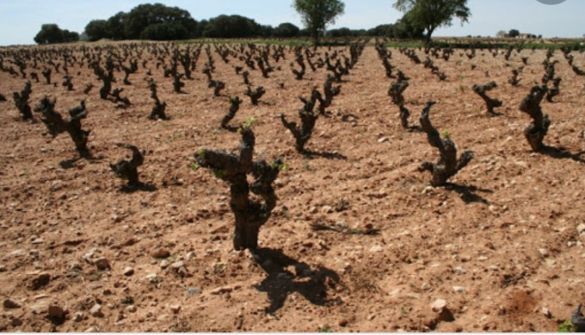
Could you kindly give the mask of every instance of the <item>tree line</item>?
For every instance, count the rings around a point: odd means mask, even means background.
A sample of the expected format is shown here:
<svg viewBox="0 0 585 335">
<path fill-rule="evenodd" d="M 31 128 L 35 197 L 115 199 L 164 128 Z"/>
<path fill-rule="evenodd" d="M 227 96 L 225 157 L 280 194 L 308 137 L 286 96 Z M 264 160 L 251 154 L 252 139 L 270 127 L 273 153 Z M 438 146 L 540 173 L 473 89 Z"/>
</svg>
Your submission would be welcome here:
<svg viewBox="0 0 585 335">
<path fill-rule="evenodd" d="M 121 40 L 181 40 L 199 38 L 249 38 L 254 37 L 277 38 L 311 37 L 317 44 L 322 36 L 335 37 L 378 36 L 414 39 L 425 38 L 428 42 L 437 27 L 451 25 L 453 17 L 466 22 L 471 14 L 466 5 L 467 0 L 394 0 L 394 7 L 404 12 L 404 16 L 393 24 L 385 24 L 369 29 L 354 30 L 347 28 L 327 30 L 327 25 L 335 23 L 335 19 L 344 13 L 346 5 L 340 0 L 293 0 L 293 7 L 301 16 L 304 30 L 291 23 L 283 23 L 275 27 L 258 23 L 253 19 L 238 15 L 222 15 L 206 20 L 196 21 L 188 11 L 177 7 L 170 7 L 159 3 L 138 5 L 128 12 L 120 12 L 105 20 L 93 20 L 87 24 L 83 35 L 61 29 L 55 24 L 45 24 L 35 38 L 35 42 L 42 44 L 73 42 L 81 39 L 95 41 L 102 39 Z"/>
</svg>

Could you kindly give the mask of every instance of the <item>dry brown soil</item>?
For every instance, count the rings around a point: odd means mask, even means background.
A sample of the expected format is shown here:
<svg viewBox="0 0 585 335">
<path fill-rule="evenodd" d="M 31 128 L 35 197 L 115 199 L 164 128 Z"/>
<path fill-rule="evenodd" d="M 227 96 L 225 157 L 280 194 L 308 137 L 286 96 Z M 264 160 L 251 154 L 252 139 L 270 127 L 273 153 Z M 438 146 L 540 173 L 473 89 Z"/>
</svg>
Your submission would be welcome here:
<svg viewBox="0 0 585 335">
<path fill-rule="evenodd" d="M 441 132 L 447 131 L 460 149 L 473 149 L 476 158 L 452 180 L 458 187 L 429 188 L 430 175 L 416 171 L 421 161 L 437 159 L 437 151 L 428 145 L 425 134 L 404 131 L 399 124 L 398 111 L 386 94 L 390 84 L 374 48 L 368 46 L 330 109 L 332 118 L 320 118 L 308 147 L 314 151 L 339 153 L 347 159 L 307 158 L 295 153 L 292 138 L 279 121 L 280 112 L 296 120 L 300 95 L 306 95 L 314 85 L 321 86 L 326 76 L 324 68 L 297 82 L 289 69 L 292 53 L 277 65 L 282 68 L 265 80 L 257 70 L 250 75 L 253 82 L 268 89 L 260 105 L 254 108 L 243 94 L 245 87 L 232 68 L 238 61 L 225 65 L 216 54 L 217 78 L 228 83 L 224 96 L 214 99 L 201 71 L 205 57 L 201 58 L 193 81 L 186 81 L 185 94 L 172 94 L 171 80 L 154 70 L 161 99 L 167 102 L 170 121 L 151 122 L 147 117 L 151 107 L 144 68 L 130 77 L 133 85 L 123 87 L 133 106 L 123 111 L 98 98 L 99 81 L 88 68 L 73 70 L 75 90 L 33 83 L 32 106 L 46 94 L 57 98 L 57 110 L 64 114 L 86 96 L 80 90 L 90 81 L 96 86 L 87 98 L 89 116 L 81 123 L 91 131 L 90 146 L 98 160 L 77 162 L 66 170 L 59 163 L 76 156 L 71 140 L 65 133 L 52 141 L 42 123 L 21 122 L 10 96 L 22 88 L 25 80 L 0 73 L 0 92 L 10 100 L 0 104 L 0 298 L 16 302 L 17 308 L 0 307 L 0 331 L 298 331 L 554 331 L 585 298 L 585 230 L 585 166 L 579 157 L 531 153 L 522 133 L 530 120 L 517 109 L 522 99 L 543 74 L 544 51 L 522 51 L 530 59 L 518 88 L 506 83 L 512 68 L 521 66 L 520 54 L 508 61 L 480 51 L 473 61 L 456 51 L 450 61 L 434 60 L 450 79 L 443 82 L 393 49 L 393 62 L 412 79 L 405 96 L 415 124 L 427 99 L 437 100 L 430 119 Z M 235 252 L 232 245 L 233 216 L 228 208 L 229 187 L 205 169 L 192 169 L 193 153 L 202 148 L 237 150 L 240 137 L 217 127 L 228 107 L 228 95 L 239 95 L 245 100 L 233 124 L 254 116 L 258 158 L 284 157 L 288 167 L 275 183 L 279 201 L 271 219 L 261 230 L 258 262 L 250 252 Z M 585 78 L 574 75 L 559 51 L 557 71 L 563 79 L 557 103 L 542 103 L 553 124 L 544 143 L 576 154 L 585 150 Z M 121 193 L 123 181 L 114 177 L 108 165 L 129 154 L 114 145 L 120 142 L 134 144 L 147 152 L 140 178 L 158 188 L 153 192 Z M 487 117 L 481 100 L 471 90 L 471 85 L 494 80 L 500 85 L 490 94 L 504 101 L 500 117 Z M 430 307 L 438 299 L 444 299 L 455 321 L 443 321 Z M 58 326 L 48 319 L 49 306 L 61 307 L 66 313 L 66 321 Z M 313 231 L 312 223 L 336 226 L 339 231 Z M 112 269 L 98 270 L 99 258 L 105 258 Z M 575 53 L 576 64 L 585 68 L 585 55 Z M 160 249 L 171 255 L 163 260 L 152 257 Z M 361 234 L 370 227 L 380 230 L 378 235 Z M 63 74 L 52 74 L 60 84 Z M 41 274 L 51 275 L 45 284 Z"/>
</svg>

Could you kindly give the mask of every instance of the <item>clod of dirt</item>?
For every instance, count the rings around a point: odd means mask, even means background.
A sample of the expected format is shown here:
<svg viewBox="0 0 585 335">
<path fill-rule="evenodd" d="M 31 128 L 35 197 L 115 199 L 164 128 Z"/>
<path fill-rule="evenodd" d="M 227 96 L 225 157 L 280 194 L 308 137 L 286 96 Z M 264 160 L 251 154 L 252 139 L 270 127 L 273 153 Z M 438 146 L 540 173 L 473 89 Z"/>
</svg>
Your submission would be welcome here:
<svg viewBox="0 0 585 335">
<path fill-rule="evenodd" d="M 97 260 L 94 263 L 96 266 L 98 270 L 103 271 L 111 270 L 111 266 L 108 259 L 105 258 L 101 258 Z"/>
<path fill-rule="evenodd" d="M 147 275 L 146 278 L 149 282 L 153 284 L 157 284 L 161 282 L 163 280 L 155 273 L 151 273 Z"/>
<path fill-rule="evenodd" d="M 131 267 L 126 267 L 123 272 L 124 275 L 126 276 L 130 276 L 134 274 L 134 269 Z"/>
<path fill-rule="evenodd" d="M 162 248 L 155 250 L 151 255 L 153 258 L 158 259 L 164 259 L 170 257 L 171 253 L 167 250 Z"/>
<path fill-rule="evenodd" d="M 33 279 L 32 280 L 29 286 L 30 290 L 38 290 L 48 285 L 51 279 L 51 275 L 47 273 L 44 273 L 39 275 Z"/>
<path fill-rule="evenodd" d="M 52 323 L 56 325 L 60 325 L 64 323 L 66 319 L 66 315 L 67 313 L 64 309 L 59 306 L 55 305 L 49 305 L 48 309 L 48 313 L 47 317 Z"/>
<path fill-rule="evenodd" d="M 82 312 L 76 312 L 73 318 L 74 323 L 75 322 L 79 322 L 83 321 L 84 317 L 84 313 Z"/>
<path fill-rule="evenodd" d="M 447 308 L 447 301 L 443 299 L 436 299 L 431 305 L 432 310 L 435 312 L 440 312 L 444 309 Z"/>
<path fill-rule="evenodd" d="M 437 299 L 431 305 L 432 310 L 436 313 L 437 313 L 437 320 L 436 318 L 437 323 L 441 321 L 446 322 L 453 322 L 455 319 L 453 314 L 448 307 L 448 304 L 446 300 L 442 299 Z"/>
<path fill-rule="evenodd" d="M 8 298 L 3 301 L 3 307 L 7 309 L 16 309 L 21 307 L 21 305 L 16 302 L 15 301 Z"/>
<path fill-rule="evenodd" d="M 179 304 L 175 305 L 171 305 L 170 308 L 171 312 L 175 313 L 173 314 L 177 314 L 179 313 L 181 309 L 181 305 L 177 305 Z"/>
<path fill-rule="evenodd" d="M 102 311 L 102 306 L 99 304 L 95 304 L 90 310 L 90 315 L 94 316 L 92 317 L 100 318 L 104 317 L 104 315 Z"/>
</svg>

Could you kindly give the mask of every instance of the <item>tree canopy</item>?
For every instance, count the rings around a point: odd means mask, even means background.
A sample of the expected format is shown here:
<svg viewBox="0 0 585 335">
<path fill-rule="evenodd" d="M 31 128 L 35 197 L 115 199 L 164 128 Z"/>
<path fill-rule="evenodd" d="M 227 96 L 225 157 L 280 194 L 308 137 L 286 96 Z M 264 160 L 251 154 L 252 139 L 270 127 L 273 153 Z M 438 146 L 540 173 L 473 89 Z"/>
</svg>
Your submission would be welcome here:
<svg viewBox="0 0 585 335">
<path fill-rule="evenodd" d="M 39 33 L 35 36 L 34 41 L 38 44 L 47 44 L 62 43 L 75 42 L 79 40 L 79 35 L 78 33 L 60 29 L 57 24 L 43 24 Z"/>
<path fill-rule="evenodd" d="M 339 0 L 295 0 L 293 6 L 297 12 L 301 15 L 302 21 L 317 45 L 320 37 L 324 34 L 327 24 L 334 23 L 336 18 L 344 13 L 345 7 L 344 3 Z"/>
<path fill-rule="evenodd" d="M 283 23 L 273 29 L 273 35 L 274 37 L 283 38 L 289 38 L 296 37 L 300 35 L 300 28 L 295 25 L 291 23 Z"/>
<path fill-rule="evenodd" d="M 96 41 L 103 38 L 110 38 L 111 36 L 109 29 L 108 21 L 104 20 L 93 20 L 88 23 L 85 28 L 85 33 L 87 36 L 88 40 L 92 41 Z"/>
<path fill-rule="evenodd" d="M 159 25 L 157 29 L 161 29 L 161 27 L 167 27 L 163 29 L 173 29 L 177 31 L 194 31 L 197 23 L 191 16 L 189 12 L 177 7 L 168 7 L 162 4 L 159 3 L 155 4 L 146 4 L 140 5 L 132 9 L 126 16 L 124 20 L 124 33 L 126 39 L 139 39 L 144 31 L 151 25 Z M 187 38 L 189 36 L 179 36 L 175 39 Z M 166 24 L 166 26 L 159 26 L 162 24 Z"/>
<path fill-rule="evenodd" d="M 520 31 L 516 29 L 511 29 L 508 33 L 508 37 L 516 38 L 516 37 L 520 36 Z"/>
<path fill-rule="evenodd" d="M 116 40 L 131 39 L 179 40 L 194 37 L 197 30 L 197 22 L 193 19 L 188 11 L 177 7 L 169 7 L 159 3 L 154 4 L 145 4 L 134 7 L 129 13 L 120 12 L 111 17 L 107 20 L 93 20 L 85 27 L 85 32 L 91 41 L 107 38 Z"/>
<path fill-rule="evenodd" d="M 405 20 L 414 27 L 424 30 L 425 40 L 430 43 L 432 35 L 437 28 L 443 26 L 448 26 L 452 25 L 453 19 L 457 18 L 466 23 L 471 15 L 470 9 L 467 6 L 467 0 L 396 0 L 394 6 L 397 9 L 405 13 L 403 20 Z"/>
<path fill-rule="evenodd" d="M 93 20 L 88 23 L 83 34 L 89 41 L 104 39 L 122 40 L 133 39 L 164 40 L 178 40 L 202 37 L 215 38 L 240 38 L 263 37 L 289 38 L 298 37 L 312 37 L 317 45 L 320 37 L 326 34 L 331 37 L 383 36 L 393 38 L 421 38 L 427 27 L 418 16 L 420 9 L 418 4 L 429 0 L 397 0 L 395 5 L 406 11 L 402 19 L 393 24 L 386 24 L 378 26 L 369 30 L 359 29 L 340 28 L 327 31 L 327 25 L 334 23 L 336 18 L 344 13 L 345 5 L 341 0 L 294 0 L 293 6 L 301 15 L 305 28 L 301 30 L 292 23 L 287 22 L 274 27 L 267 25 L 261 25 L 254 20 L 240 15 L 222 15 L 206 20 L 197 21 L 193 19 L 188 11 L 177 7 L 169 7 L 159 3 L 138 5 L 128 12 L 119 12 L 105 20 Z M 465 1 L 467 0 L 433 0 L 433 2 Z M 45 35 L 60 35 L 50 33 L 50 26 Z M 450 20 L 442 23 L 450 25 Z"/>
<path fill-rule="evenodd" d="M 202 37 L 221 38 L 239 38 L 246 37 L 263 36 L 262 26 L 261 26 L 252 19 L 237 15 L 220 15 L 220 16 L 210 19 L 206 24 L 202 32 Z"/>
</svg>

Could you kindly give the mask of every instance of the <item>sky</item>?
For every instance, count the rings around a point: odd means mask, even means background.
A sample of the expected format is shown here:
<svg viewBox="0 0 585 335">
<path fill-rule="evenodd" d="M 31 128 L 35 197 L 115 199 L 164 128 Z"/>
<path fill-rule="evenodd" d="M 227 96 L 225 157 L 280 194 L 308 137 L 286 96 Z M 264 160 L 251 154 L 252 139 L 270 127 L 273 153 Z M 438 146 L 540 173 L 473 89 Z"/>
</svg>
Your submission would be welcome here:
<svg viewBox="0 0 585 335">
<path fill-rule="evenodd" d="M 585 0 L 568 0 L 558 5 L 546 5 L 534 0 L 467 0 L 472 13 L 469 23 L 462 25 L 455 20 L 453 26 L 438 29 L 434 36 L 464 36 L 471 35 L 494 36 L 498 31 L 514 29 L 547 37 L 583 37 L 585 33 L 585 23 L 582 19 L 585 9 Z M 143 0 L 0 0 L 0 45 L 33 44 L 33 39 L 43 23 L 57 23 L 61 28 L 79 32 L 83 32 L 85 25 L 93 19 L 106 19 L 120 11 L 128 11 L 138 4 L 151 2 Z M 291 6 L 293 0 L 159 0 L 154 2 L 159 2 L 169 6 L 177 6 L 189 11 L 196 20 L 207 19 L 222 14 L 238 14 L 255 19 L 258 23 L 276 25 L 285 22 L 291 22 L 302 27 L 300 17 Z M 392 7 L 394 0 L 343 0 L 346 6 L 345 14 L 337 19 L 336 23 L 328 28 L 348 27 L 354 29 L 368 29 L 380 24 L 393 23 L 403 15 Z"/>
</svg>

